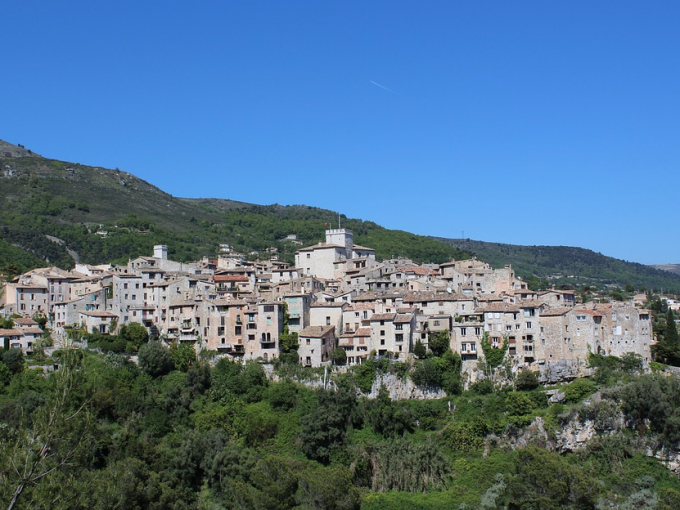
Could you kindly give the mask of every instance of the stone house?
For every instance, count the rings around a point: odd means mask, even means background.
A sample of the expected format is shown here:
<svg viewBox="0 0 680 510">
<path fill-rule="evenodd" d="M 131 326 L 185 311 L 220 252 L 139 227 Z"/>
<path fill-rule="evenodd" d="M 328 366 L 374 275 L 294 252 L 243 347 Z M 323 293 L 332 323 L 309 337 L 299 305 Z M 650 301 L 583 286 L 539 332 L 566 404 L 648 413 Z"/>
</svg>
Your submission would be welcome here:
<svg viewBox="0 0 680 510">
<path fill-rule="evenodd" d="M 317 367 L 330 362 L 330 352 L 335 349 L 336 344 L 335 335 L 335 326 L 310 326 L 302 330 L 299 335 L 299 345 L 298 352 L 300 359 L 300 363 L 304 366 Z"/>
</svg>

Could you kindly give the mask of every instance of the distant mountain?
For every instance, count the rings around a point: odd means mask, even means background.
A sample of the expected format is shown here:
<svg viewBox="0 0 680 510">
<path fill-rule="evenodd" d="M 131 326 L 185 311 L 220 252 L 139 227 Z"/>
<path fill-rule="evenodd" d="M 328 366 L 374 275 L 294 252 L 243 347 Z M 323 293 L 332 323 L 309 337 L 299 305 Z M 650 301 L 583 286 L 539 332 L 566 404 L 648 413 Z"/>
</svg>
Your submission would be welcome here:
<svg viewBox="0 0 680 510">
<path fill-rule="evenodd" d="M 154 244 L 168 244 L 170 256 L 178 260 L 194 260 L 203 256 L 216 256 L 222 243 L 242 253 L 263 252 L 273 247 L 283 260 L 291 261 L 298 244 L 282 240 L 290 234 L 296 234 L 300 243 L 310 245 L 324 239 L 325 224 L 337 221 L 338 213 L 306 206 L 263 206 L 222 199 L 195 199 L 177 198 L 127 172 L 42 158 L 17 146 L 2 142 L 0 153 L 0 267 L 13 263 L 20 270 L 48 263 L 64 267 L 73 266 L 75 252 L 79 261 L 88 263 L 119 262 L 141 255 L 150 255 Z M 418 261 L 441 262 L 465 255 L 459 250 L 422 236 L 384 229 L 375 223 L 349 219 L 341 215 L 343 226 L 354 229 L 355 243 L 375 247 L 378 257 L 405 256 Z"/>
<path fill-rule="evenodd" d="M 657 265 L 653 265 L 650 267 L 664 271 L 670 272 L 675 274 L 680 275 L 680 264 L 655 264 Z"/>
<path fill-rule="evenodd" d="M 460 239 L 434 238 L 440 241 L 475 255 L 480 259 L 488 262 L 496 268 L 511 263 L 517 274 L 527 279 L 539 279 L 558 285 L 568 285 L 576 287 L 591 285 L 600 288 L 609 286 L 657 289 L 672 293 L 680 293 L 680 274 L 674 274 L 655 267 L 620 260 L 583 248 L 559 246 L 525 246 Z"/>
</svg>

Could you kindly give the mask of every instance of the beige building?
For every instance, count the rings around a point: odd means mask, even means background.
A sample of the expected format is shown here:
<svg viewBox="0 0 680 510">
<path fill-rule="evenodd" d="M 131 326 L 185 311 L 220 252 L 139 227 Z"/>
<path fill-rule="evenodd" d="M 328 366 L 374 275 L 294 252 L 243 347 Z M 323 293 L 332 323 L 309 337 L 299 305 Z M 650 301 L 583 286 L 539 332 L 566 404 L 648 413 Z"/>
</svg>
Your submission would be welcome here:
<svg viewBox="0 0 680 510">
<path fill-rule="evenodd" d="M 299 335 L 299 345 L 298 352 L 300 359 L 300 363 L 304 366 L 317 367 L 330 362 L 330 352 L 334 349 L 336 344 L 335 333 L 335 326 L 310 326 L 301 331 Z"/>
</svg>

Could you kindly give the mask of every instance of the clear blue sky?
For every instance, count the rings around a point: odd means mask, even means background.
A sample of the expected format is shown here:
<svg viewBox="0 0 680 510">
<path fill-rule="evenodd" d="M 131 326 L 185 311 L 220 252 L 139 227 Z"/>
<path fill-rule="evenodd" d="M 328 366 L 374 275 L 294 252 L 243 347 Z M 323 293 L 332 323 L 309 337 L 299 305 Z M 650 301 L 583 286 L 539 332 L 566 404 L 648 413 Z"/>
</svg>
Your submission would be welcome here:
<svg viewBox="0 0 680 510">
<path fill-rule="evenodd" d="M 129 171 L 176 196 L 227 198 L 261 204 L 306 204 L 330 209 L 391 228 L 432 235 L 519 244 L 582 246 L 617 258 L 645 263 L 680 263 L 677 205 L 680 176 L 680 2 L 674 1 L 365 1 L 68 1 L 4 0 L 1 11 L 0 48 L 0 139 L 23 145 L 47 157 Z"/>
</svg>

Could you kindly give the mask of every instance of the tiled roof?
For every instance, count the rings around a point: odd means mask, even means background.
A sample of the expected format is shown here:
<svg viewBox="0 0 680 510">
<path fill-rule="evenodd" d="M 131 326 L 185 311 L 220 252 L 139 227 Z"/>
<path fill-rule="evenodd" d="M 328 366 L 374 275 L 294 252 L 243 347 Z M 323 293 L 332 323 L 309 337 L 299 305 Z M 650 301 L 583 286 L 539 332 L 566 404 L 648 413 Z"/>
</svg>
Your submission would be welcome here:
<svg viewBox="0 0 680 510">
<path fill-rule="evenodd" d="M 565 315 L 573 309 L 569 308 L 553 308 L 551 309 L 547 309 L 540 313 L 541 317 L 552 317 L 561 316 Z"/>
<path fill-rule="evenodd" d="M 439 293 L 424 291 L 412 292 L 408 294 L 404 300 L 405 303 L 412 303 L 450 301 L 456 301 L 463 300 L 470 301 L 471 298 L 454 293 Z"/>
<path fill-rule="evenodd" d="M 484 306 L 476 309 L 477 312 L 494 312 L 513 313 L 517 313 L 521 310 L 519 306 L 510 304 L 505 302 L 491 302 L 493 303 L 488 303 Z"/>
<path fill-rule="evenodd" d="M 312 304 L 311 305 L 312 308 L 339 308 L 347 304 L 346 302 L 316 302 Z"/>
<path fill-rule="evenodd" d="M 345 247 L 340 245 L 335 244 L 331 244 L 323 242 L 321 242 L 311 246 L 305 248 L 301 248 L 298 252 L 313 251 L 319 249 L 331 249 L 338 248 L 345 249 Z"/>
<path fill-rule="evenodd" d="M 248 282 L 250 281 L 247 276 L 239 275 L 214 275 L 214 282 Z"/>
<path fill-rule="evenodd" d="M 397 315 L 394 320 L 394 323 L 410 323 L 414 317 L 413 314 L 397 314 Z"/>
<path fill-rule="evenodd" d="M 0 336 L 23 336 L 21 329 L 13 328 L 11 329 L 0 329 Z"/>
<path fill-rule="evenodd" d="M 299 334 L 299 338 L 305 337 L 320 338 L 326 335 L 333 330 L 334 330 L 334 326 L 308 326 L 302 330 Z"/>
<path fill-rule="evenodd" d="M 32 319 L 28 318 L 15 318 L 13 319 L 12 319 L 15 324 L 23 326 L 31 326 L 38 325 L 38 323 Z"/>
<path fill-rule="evenodd" d="M 369 327 L 361 327 L 357 329 L 357 330 L 354 334 L 355 337 L 370 337 L 371 335 L 371 328 Z"/>
<path fill-rule="evenodd" d="M 97 317 L 104 318 L 102 317 L 111 318 L 115 318 L 119 317 L 117 315 L 110 312 L 102 311 L 82 311 L 81 314 L 84 315 L 92 317 Z"/>
<path fill-rule="evenodd" d="M 393 313 L 385 313 L 381 314 L 373 314 L 371 318 L 369 319 L 373 322 L 374 321 L 381 321 L 379 320 L 389 321 L 394 320 L 397 314 Z"/>
</svg>

